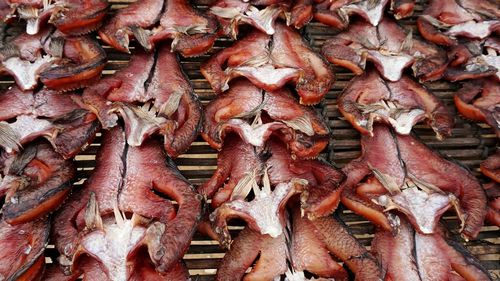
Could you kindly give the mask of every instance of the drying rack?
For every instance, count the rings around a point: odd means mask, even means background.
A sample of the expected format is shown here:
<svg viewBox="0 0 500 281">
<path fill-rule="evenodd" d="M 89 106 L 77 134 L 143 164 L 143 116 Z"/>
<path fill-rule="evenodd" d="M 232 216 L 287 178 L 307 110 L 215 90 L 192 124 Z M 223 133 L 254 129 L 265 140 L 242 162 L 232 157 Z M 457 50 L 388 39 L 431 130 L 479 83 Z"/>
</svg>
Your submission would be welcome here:
<svg viewBox="0 0 500 281">
<path fill-rule="evenodd" d="M 453 96 L 460 84 L 440 81 L 423 84 L 443 101 L 455 116 L 455 124 L 453 136 L 438 142 L 429 126 L 417 125 L 414 131 L 427 145 L 467 167 L 483 182 L 489 181 L 479 173 L 479 164 L 489 155 L 494 153 L 497 140 L 493 130 L 485 124 L 480 124 L 464 119 L 457 114 L 453 102 Z M 322 102 L 316 106 L 328 123 L 331 130 L 331 142 L 321 156 L 339 169 L 360 155 L 359 133 L 353 129 L 349 123 L 345 121 L 338 110 L 336 99 L 354 75 L 341 68 L 334 68 L 337 80 Z M 217 242 L 196 233 L 189 249 L 184 258 L 193 280 L 213 280 L 217 268 L 224 254 L 224 250 L 219 247 Z M 199 137 L 187 152 L 174 160 L 183 175 L 194 185 L 198 185 L 210 178 L 216 168 L 217 152 Z M 458 234 L 453 234 L 490 272 L 494 280 L 500 280 L 500 232 L 498 227 L 484 226 L 476 240 L 467 242 L 460 238 Z M 207 54 L 194 58 L 181 58 L 181 64 L 203 104 L 209 102 L 215 95 L 210 86 L 199 71 L 201 63 L 220 49 L 231 45 L 232 41 L 228 39 L 218 39 L 212 51 Z M 374 226 L 363 218 L 340 206 L 337 212 L 341 219 L 348 225 L 351 232 L 364 245 L 369 248 L 374 232 Z M 93 143 L 83 152 L 76 156 L 75 160 L 78 168 L 78 180 L 75 184 L 75 188 L 79 188 L 84 180 L 89 177 L 95 165 L 95 155 L 99 148 L 101 139 L 100 133 Z M 336 33 L 333 28 L 313 21 L 300 31 L 315 50 L 319 50 L 324 41 Z M 108 76 L 127 65 L 130 55 L 118 52 L 102 43 L 108 56 L 108 62 L 102 76 Z M 425 3 L 419 2 L 412 17 L 398 22 L 413 31 L 414 36 L 419 36 L 415 25 L 416 15 L 420 14 Z M 443 222 L 452 229 L 458 229 L 459 223 L 454 213 L 446 213 Z M 111 12 L 136 1 L 130 0 L 108 0 L 112 4 Z M 53 261 L 58 254 L 53 245 L 49 245 L 46 252 L 47 262 Z M 214 0 L 195 0 L 191 2 L 203 11 Z M 5 88 L 13 83 L 9 77 L 0 77 L 0 88 Z M 234 236 L 244 226 L 236 224 L 229 227 Z"/>
</svg>

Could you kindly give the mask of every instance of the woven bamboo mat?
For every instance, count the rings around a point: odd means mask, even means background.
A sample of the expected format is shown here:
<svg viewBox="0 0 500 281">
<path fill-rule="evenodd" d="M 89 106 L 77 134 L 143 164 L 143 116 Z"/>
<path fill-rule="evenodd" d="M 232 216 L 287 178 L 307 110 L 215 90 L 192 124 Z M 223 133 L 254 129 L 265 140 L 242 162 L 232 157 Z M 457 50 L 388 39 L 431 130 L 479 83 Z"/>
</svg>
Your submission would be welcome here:
<svg viewBox="0 0 500 281">
<path fill-rule="evenodd" d="M 453 136 L 443 141 L 438 141 L 429 127 L 421 125 L 416 127 L 415 132 L 426 144 L 467 167 L 482 181 L 487 181 L 479 172 L 479 165 L 486 157 L 494 152 L 497 141 L 493 132 L 486 124 L 479 124 L 466 120 L 455 114 L 455 125 Z M 336 67 L 336 81 L 326 98 L 317 108 L 328 122 L 332 132 L 332 137 L 329 147 L 321 156 L 339 168 L 360 155 L 359 134 L 343 119 L 337 108 L 336 98 L 354 75 Z M 206 237 L 196 234 L 185 258 L 186 263 L 195 280 L 212 280 L 223 253 L 216 242 Z M 216 167 L 217 152 L 210 147 L 199 137 L 187 152 L 175 160 L 182 173 L 195 185 L 202 183 L 211 176 Z M 468 250 L 474 254 L 491 273 L 495 281 L 500 279 L 500 232 L 498 227 L 483 227 L 477 240 L 468 242 L 461 240 Z M 226 39 L 219 39 L 210 53 L 196 58 L 181 59 L 181 64 L 202 102 L 206 103 L 214 97 L 214 93 L 199 71 L 200 64 L 212 54 L 224 47 L 229 46 L 232 42 Z M 375 228 L 364 219 L 341 207 L 337 212 L 350 228 L 351 232 L 365 245 L 369 247 Z M 95 156 L 102 138 L 98 136 L 93 144 L 76 157 L 78 169 L 78 180 L 76 188 L 90 175 L 95 164 Z M 309 23 L 302 32 L 316 50 L 320 48 L 324 41 L 337 32 L 331 28 L 318 23 Z M 452 112 L 457 113 L 453 103 L 453 95 L 460 84 L 440 81 L 424 84 L 429 89 L 444 102 Z M 105 45 L 109 61 L 103 73 L 104 77 L 127 65 L 129 55 L 117 52 Z M 444 223 L 452 229 L 458 229 L 458 222 L 452 213 L 444 215 Z M 130 0 L 109 0 L 113 4 L 112 11 L 121 8 L 134 1 Z M 49 246 L 46 253 L 48 262 L 58 255 L 53 246 Z M 408 28 L 415 30 L 415 16 L 401 22 Z M 193 3 L 204 10 L 212 0 L 197 0 Z M 4 88 L 12 83 L 8 77 L 0 77 L 0 87 Z M 236 234 L 243 226 L 235 225 L 230 228 Z M 415 15 L 421 14 L 422 9 L 421 4 L 416 7 Z"/>
</svg>

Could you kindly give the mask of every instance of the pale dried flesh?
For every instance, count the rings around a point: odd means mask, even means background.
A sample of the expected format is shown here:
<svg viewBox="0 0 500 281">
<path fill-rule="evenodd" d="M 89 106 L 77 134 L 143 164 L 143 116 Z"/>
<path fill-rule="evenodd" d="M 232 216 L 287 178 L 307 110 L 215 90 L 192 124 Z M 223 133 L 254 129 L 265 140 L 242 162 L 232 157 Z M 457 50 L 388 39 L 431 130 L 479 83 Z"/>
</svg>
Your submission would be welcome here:
<svg viewBox="0 0 500 281">
<path fill-rule="evenodd" d="M 399 221 L 391 210 L 405 214 L 408 219 L 418 232 L 425 234 L 435 233 L 441 215 L 448 209 L 453 207 L 462 223 L 460 231 L 466 239 L 472 239 L 477 236 L 482 226 L 487 209 L 486 196 L 479 182 L 470 172 L 454 163 L 445 159 L 412 136 L 397 135 L 388 128 L 382 125 L 376 125 L 374 129 L 374 137 L 362 136 L 362 156 L 348 164 L 343 170 L 347 177 L 342 198 L 343 204 L 357 213 L 364 216 L 376 224 L 387 230 L 397 230 L 399 226 Z"/>
<path fill-rule="evenodd" d="M 322 54 L 333 64 L 346 68 L 359 75 L 364 72 L 368 62 L 374 65 L 381 75 L 387 80 L 395 82 L 401 79 L 404 69 L 411 67 L 414 76 L 422 81 L 432 81 L 441 78 L 447 66 L 447 59 L 446 52 L 435 45 L 416 38 L 408 31 L 394 21 L 388 18 L 383 18 L 379 25 L 375 27 L 366 22 L 358 21 L 352 24 L 345 30 L 337 34 L 325 42 L 322 48 Z"/>
<path fill-rule="evenodd" d="M 312 108 L 299 104 L 287 89 L 278 90 L 271 92 L 263 91 L 246 80 L 236 80 L 228 91 L 218 96 L 205 107 L 205 116 L 201 136 L 214 148 L 219 149 L 223 147 L 225 137 L 232 132 L 237 134 L 246 142 L 254 146 L 263 147 L 266 141 L 274 134 L 287 144 L 292 154 L 302 159 L 315 158 L 326 146 L 328 142 L 329 130 L 319 114 Z"/>
<path fill-rule="evenodd" d="M 452 116 L 443 103 L 435 96 L 425 88 L 405 75 L 396 82 L 385 81 L 374 69 L 369 71 L 353 79 L 343 92 L 338 101 L 339 110 L 350 123 L 361 133 L 373 136 L 373 123 L 384 123 L 392 126 L 397 133 L 406 135 L 410 134 L 413 126 L 422 121 L 428 124 L 435 132 L 438 138 L 442 139 L 451 135 L 451 130 L 454 124 Z"/>
<path fill-rule="evenodd" d="M 103 145 L 97 157 L 97 165 L 91 177 L 82 188 L 72 194 L 55 217 L 56 224 L 52 236 L 61 255 L 58 260 L 67 272 L 76 271 L 79 259 L 84 253 L 97 260 L 110 279 L 128 280 L 135 272 L 127 265 L 137 263 L 137 255 L 142 247 L 148 250 L 148 259 L 157 271 L 163 274 L 171 270 L 179 261 L 187 250 L 199 219 L 201 210 L 201 198 L 197 196 L 192 187 L 172 164 L 166 160 L 160 143 L 155 140 L 149 140 L 139 147 L 129 146 L 126 142 L 124 130 L 116 127 L 105 133 L 103 139 Z M 176 207 L 172 201 L 177 202 Z"/>
<path fill-rule="evenodd" d="M 384 274 L 384 280 L 409 280 L 478 280 L 485 281 L 492 280 L 487 270 L 482 267 L 478 260 L 471 255 L 465 248 L 455 241 L 446 241 L 440 233 L 430 234 L 422 234 L 413 230 L 410 224 L 402 218 L 400 229 L 397 233 L 393 233 L 380 229 L 376 232 L 375 237 L 372 243 L 372 250 L 381 263 Z"/>
<path fill-rule="evenodd" d="M 19 151 L 26 145 L 40 137 L 46 138 L 57 152 L 67 159 L 71 158 L 89 145 L 93 140 L 100 127 L 97 116 L 81 107 L 81 98 L 78 94 L 72 93 L 60 94 L 52 90 L 44 89 L 34 92 L 30 91 L 24 92 L 14 86 L 0 94 L 0 107 L 12 109 L 0 112 L 0 146 L 8 153 Z"/>
<path fill-rule="evenodd" d="M 186 151 L 197 136 L 202 120 L 202 111 L 200 102 L 182 69 L 177 58 L 168 45 L 163 45 L 151 53 L 139 52 L 132 57 L 128 65 L 113 75 L 86 89 L 83 95 L 83 101 L 86 107 L 97 115 L 104 128 L 111 128 L 117 125 L 119 117 L 124 120 L 128 145 L 139 146 L 148 139 L 158 134 L 164 137 L 164 147 L 170 157 L 176 157 Z"/>
<path fill-rule="evenodd" d="M 216 93 L 222 93 L 230 88 L 229 82 L 234 78 L 243 76 L 259 87 L 267 91 L 274 91 L 282 88 L 285 84 L 290 83 L 294 85 L 300 98 L 300 103 L 307 105 L 317 104 L 329 90 L 334 80 L 333 72 L 322 58 L 311 49 L 298 32 L 281 23 L 276 25 L 275 33 L 271 36 L 259 31 L 254 31 L 237 41 L 230 47 L 226 48 L 213 56 L 201 66 L 201 71 Z"/>
</svg>

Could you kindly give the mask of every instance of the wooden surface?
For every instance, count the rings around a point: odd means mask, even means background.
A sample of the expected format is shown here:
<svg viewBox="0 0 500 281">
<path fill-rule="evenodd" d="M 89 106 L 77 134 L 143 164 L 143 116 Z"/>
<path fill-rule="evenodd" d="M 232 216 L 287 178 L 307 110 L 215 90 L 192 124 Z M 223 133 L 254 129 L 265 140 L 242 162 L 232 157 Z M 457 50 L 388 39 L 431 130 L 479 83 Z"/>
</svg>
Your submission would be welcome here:
<svg viewBox="0 0 500 281">
<path fill-rule="evenodd" d="M 417 126 L 415 131 L 420 138 L 431 147 L 467 166 L 482 181 L 488 180 L 479 174 L 478 167 L 482 160 L 495 151 L 497 141 L 491 129 L 486 125 L 465 120 L 455 114 L 456 124 L 453 130 L 453 136 L 443 141 L 437 141 L 431 129 L 425 126 Z M 321 156 L 340 168 L 360 154 L 359 134 L 340 116 L 335 100 L 352 77 L 346 70 L 336 68 L 336 81 L 326 98 L 317 108 L 327 120 L 332 132 L 330 146 Z M 217 242 L 196 234 L 185 260 L 195 280 L 212 280 L 216 269 L 223 255 L 223 251 L 218 247 Z M 202 139 L 198 138 L 187 153 L 175 160 L 180 170 L 193 184 L 198 185 L 210 177 L 216 167 L 216 152 L 207 145 Z M 497 227 L 484 227 L 476 241 L 465 242 L 455 235 L 483 264 L 491 273 L 495 281 L 500 279 L 500 233 Z M 181 59 L 182 67 L 189 77 L 200 99 L 205 103 L 214 98 L 214 93 L 199 71 L 200 63 L 221 48 L 231 44 L 230 40 L 222 39 L 217 41 L 213 50 L 208 54 L 197 58 Z M 373 226 L 364 219 L 341 207 L 337 212 L 350 228 L 352 232 L 364 245 L 369 246 L 374 232 Z M 76 185 L 80 186 L 83 180 L 89 176 L 95 163 L 95 154 L 99 147 L 100 136 L 88 149 L 76 157 L 79 178 Z M 334 29 L 318 23 L 311 23 L 301 32 L 317 50 L 329 36 L 335 34 Z M 424 85 L 445 102 L 452 112 L 456 113 L 452 98 L 459 84 L 440 81 Z M 130 55 L 119 53 L 105 46 L 109 61 L 103 74 L 108 76 L 126 65 Z M 458 222 L 451 213 L 443 219 L 454 230 L 458 229 Z M 132 1 L 111 1 L 114 9 L 123 7 Z M 401 21 L 409 28 L 414 29 L 415 17 Z M 47 250 L 47 257 L 54 257 L 58 255 L 51 245 Z M 204 9 L 209 0 L 193 1 Z M 10 84 L 9 77 L 4 77 L 1 82 L 4 87 Z M 242 227 L 235 226 L 231 228 L 236 232 Z M 421 6 L 416 9 L 416 14 L 421 13 Z"/>
</svg>

